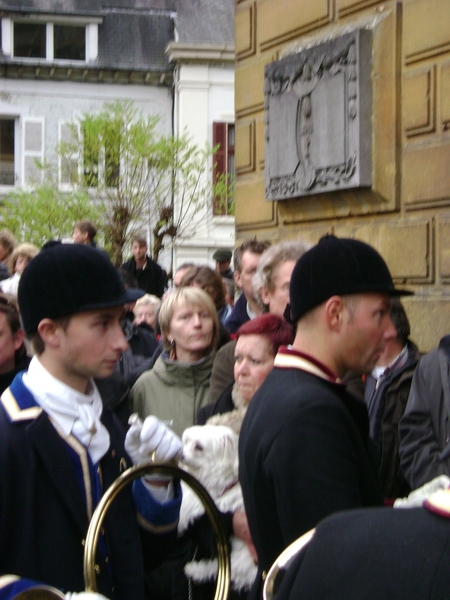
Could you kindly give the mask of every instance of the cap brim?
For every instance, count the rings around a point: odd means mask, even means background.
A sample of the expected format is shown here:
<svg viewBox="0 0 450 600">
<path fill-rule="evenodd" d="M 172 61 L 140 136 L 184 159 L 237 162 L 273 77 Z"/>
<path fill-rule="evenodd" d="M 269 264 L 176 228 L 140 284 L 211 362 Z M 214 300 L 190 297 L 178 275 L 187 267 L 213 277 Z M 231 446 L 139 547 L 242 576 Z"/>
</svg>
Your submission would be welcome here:
<svg viewBox="0 0 450 600">
<path fill-rule="evenodd" d="M 389 295 L 393 297 L 406 296 L 410 296 L 415 294 L 415 292 L 413 291 L 402 289 L 396 289 L 390 292 L 389 291 Z"/>
<path fill-rule="evenodd" d="M 127 288 L 126 291 L 124 303 L 134 302 L 140 298 L 145 295 L 145 291 L 139 288 Z"/>
</svg>

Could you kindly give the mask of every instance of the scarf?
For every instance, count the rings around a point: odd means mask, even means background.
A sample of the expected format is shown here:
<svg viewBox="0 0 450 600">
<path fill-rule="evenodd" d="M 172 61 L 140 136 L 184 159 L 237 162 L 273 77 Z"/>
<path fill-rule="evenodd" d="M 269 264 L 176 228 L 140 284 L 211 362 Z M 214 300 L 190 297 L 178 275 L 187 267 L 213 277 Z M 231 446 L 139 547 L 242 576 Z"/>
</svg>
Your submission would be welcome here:
<svg viewBox="0 0 450 600">
<path fill-rule="evenodd" d="M 107 430 L 100 420 L 103 409 L 102 401 L 96 385 L 91 381 L 88 392 L 84 394 L 77 391 L 57 379 L 49 373 L 35 356 L 31 361 L 28 371 L 23 377 L 23 382 L 33 395 L 36 401 L 50 417 L 53 422 L 67 437 L 72 434 L 85 446 L 94 465 L 106 454 L 110 444 L 110 438 Z"/>
</svg>

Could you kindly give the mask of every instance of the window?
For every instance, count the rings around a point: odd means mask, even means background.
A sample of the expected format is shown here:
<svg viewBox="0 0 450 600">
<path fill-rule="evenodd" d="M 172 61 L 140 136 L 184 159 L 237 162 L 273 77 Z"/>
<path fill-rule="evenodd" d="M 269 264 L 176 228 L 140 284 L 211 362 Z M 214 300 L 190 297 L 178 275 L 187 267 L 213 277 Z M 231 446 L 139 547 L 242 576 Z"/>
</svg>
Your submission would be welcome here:
<svg viewBox="0 0 450 600">
<path fill-rule="evenodd" d="M 98 58 L 98 24 L 101 20 L 90 20 L 83 18 L 77 18 L 73 21 L 65 23 L 57 22 L 46 22 L 41 18 L 24 18 L 16 21 L 9 17 L 1 17 L 1 47 L 4 55 L 12 58 L 21 59 L 53 61 L 89 62 Z"/>
<path fill-rule="evenodd" d="M 83 177 L 84 185 L 91 188 L 98 187 L 99 179 L 99 168 L 100 146 L 99 138 L 89 123 L 83 123 Z"/>
<path fill-rule="evenodd" d="M 43 172 L 40 166 L 44 161 L 44 130 L 45 118 L 35 116 L 24 116 L 19 113 L 14 118 L 10 115 L 0 115 L 0 186 L 12 186 L 19 185 L 27 187 L 42 181 Z"/>
<path fill-rule="evenodd" d="M 79 175 L 78 171 L 79 163 L 79 154 L 76 139 L 79 135 L 78 128 L 73 129 L 70 124 L 64 121 L 59 121 L 59 141 L 60 145 L 59 164 L 59 185 L 62 190 L 68 190 L 72 188 L 75 183 L 79 181 Z"/>
<path fill-rule="evenodd" d="M 14 25 L 14 57 L 37 58 L 46 58 L 46 24 L 21 23 L 17 22 Z"/>
<path fill-rule="evenodd" d="M 62 189 L 69 189 L 78 181 L 88 188 L 118 188 L 120 181 L 120 133 L 115 131 L 109 123 L 105 124 L 99 123 L 94 117 L 75 124 L 71 122 L 60 121 L 59 126 L 60 153 L 59 162 L 59 182 Z"/>
<path fill-rule="evenodd" d="M 0 185 L 14 186 L 15 182 L 15 121 L 12 119 L 4 119 L 0 118 Z"/>
<path fill-rule="evenodd" d="M 220 145 L 213 159 L 215 164 L 213 174 L 213 184 L 220 186 L 223 182 L 224 192 L 215 197 L 213 205 L 213 214 L 216 216 L 230 215 L 234 214 L 234 196 L 231 191 L 234 183 L 235 175 L 235 128 L 234 124 L 217 122 L 213 124 L 213 147 Z"/>
<path fill-rule="evenodd" d="M 104 129 L 100 132 L 97 127 L 88 121 L 84 123 L 83 130 L 83 172 L 84 184 L 88 187 L 97 187 L 100 185 L 111 188 L 117 188 L 119 185 L 120 167 L 120 134 L 110 126 L 106 125 Z"/>
<path fill-rule="evenodd" d="M 86 27 L 77 26 L 57 25 L 55 23 L 53 31 L 54 43 L 54 59 L 60 59 L 84 61 L 86 55 L 85 51 L 86 41 Z"/>
<path fill-rule="evenodd" d="M 23 129 L 23 166 L 22 170 L 23 176 L 23 185 L 28 186 L 41 182 L 43 175 L 43 170 L 39 167 L 39 163 L 42 164 L 44 160 L 44 119 L 39 117 L 28 117 L 22 119 Z"/>
<path fill-rule="evenodd" d="M 105 157 L 104 170 L 105 186 L 113 188 L 117 188 L 119 184 L 120 168 L 120 135 L 118 131 L 110 130 L 105 141 Z"/>
</svg>

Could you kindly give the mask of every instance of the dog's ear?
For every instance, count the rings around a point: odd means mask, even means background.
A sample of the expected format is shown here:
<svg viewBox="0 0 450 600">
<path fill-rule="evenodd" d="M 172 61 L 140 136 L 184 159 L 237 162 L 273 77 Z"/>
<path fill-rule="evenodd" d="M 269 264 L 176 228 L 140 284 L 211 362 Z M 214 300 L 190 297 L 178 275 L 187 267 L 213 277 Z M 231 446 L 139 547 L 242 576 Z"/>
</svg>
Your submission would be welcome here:
<svg viewBox="0 0 450 600">
<path fill-rule="evenodd" d="M 190 433 L 190 427 L 187 427 L 182 434 L 181 439 L 183 445 L 184 445 L 189 441 Z"/>
<path fill-rule="evenodd" d="M 236 477 L 238 473 L 238 437 L 232 430 L 228 428 L 224 428 L 222 437 L 223 457 L 223 463 L 231 466 Z"/>
</svg>

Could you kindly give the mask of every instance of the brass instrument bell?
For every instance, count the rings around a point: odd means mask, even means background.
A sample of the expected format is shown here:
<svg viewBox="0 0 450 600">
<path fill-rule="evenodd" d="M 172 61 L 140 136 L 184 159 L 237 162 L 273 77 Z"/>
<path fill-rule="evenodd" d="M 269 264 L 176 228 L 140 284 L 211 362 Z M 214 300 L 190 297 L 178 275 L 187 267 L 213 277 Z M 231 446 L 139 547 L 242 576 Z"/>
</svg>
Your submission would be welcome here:
<svg viewBox="0 0 450 600">
<path fill-rule="evenodd" d="M 311 529 L 293 542 L 280 554 L 272 565 L 265 579 L 263 591 L 263 600 L 273 600 L 277 590 L 279 587 L 286 571 L 294 559 L 303 549 L 313 537 L 315 529 Z"/>
<path fill-rule="evenodd" d="M 230 564 L 227 535 L 217 508 L 209 493 L 197 479 L 179 467 L 171 464 L 163 463 L 149 462 L 129 468 L 118 477 L 105 492 L 95 510 L 90 523 L 87 533 L 84 554 L 84 575 L 86 592 L 96 592 L 95 555 L 99 536 L 105 516 L 111 504 L 123 488 L 135 479 L 150 473 L 166 475 L 183 480 L 198 496 L 204 507 L 214 532 L 218 556 L 218 575 L 214 600 L 227 600 L 230 584 Z M 65 600 L 65 595 L 50 586 L 42 585 L 27 589 L 15 596 L 14 600 Z"/>
</svg>

